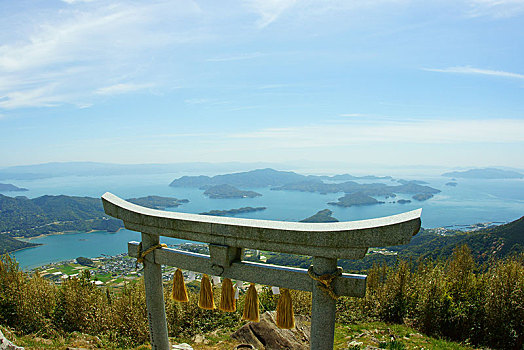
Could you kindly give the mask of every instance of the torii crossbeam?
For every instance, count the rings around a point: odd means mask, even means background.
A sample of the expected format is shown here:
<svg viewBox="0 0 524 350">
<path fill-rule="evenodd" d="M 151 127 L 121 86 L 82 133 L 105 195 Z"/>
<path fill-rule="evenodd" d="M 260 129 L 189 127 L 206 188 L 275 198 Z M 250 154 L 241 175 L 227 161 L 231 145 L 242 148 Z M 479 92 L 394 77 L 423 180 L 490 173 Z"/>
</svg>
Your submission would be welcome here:
<svg viewBox="0 0 524 350">
<path fill-rule="evenodd" d="M 387 217 L 358 221 L 327 223 L 302 223 L 222 217 L 173 212 L 151 209 L 130 203 L 108 192 L 101 197 L 107 215 L 123 220 L 126 229 L 142 232 L 141 250 L 145 250 L 159 244 L 159 236 L 164 236 L 208 243 L 210 255 L 197 254 L 168 248 L 158 248 L 144 258 L 144 276 L 151 343 L 153 349 L 168 350 L 169 346 L 162 284 L 161 265 L 175 266 L 187 270 L 249 282 L 312 292 L 312 317 L 310 343 L 311 350 L 333 349 L 335 321 L 335 300 L 318 287 L 318 283 L 309 277 L 308 270 L 242 261 L 243 248 L 312 256 L 313 272 L 318 275 L 334 273 L 337 269 L 337 259 L 362 259 L 370 247 L 380 247 L 407 244 L 421 227 L 421 209 Z M 343 274 L 334 279 L 332 284 L 335 294 L 356 297 L 364 297 L 366 287 L 366 275 Z M 140 242 L 128 242 L 129 256 L 138 257 Z"/>
</svg>

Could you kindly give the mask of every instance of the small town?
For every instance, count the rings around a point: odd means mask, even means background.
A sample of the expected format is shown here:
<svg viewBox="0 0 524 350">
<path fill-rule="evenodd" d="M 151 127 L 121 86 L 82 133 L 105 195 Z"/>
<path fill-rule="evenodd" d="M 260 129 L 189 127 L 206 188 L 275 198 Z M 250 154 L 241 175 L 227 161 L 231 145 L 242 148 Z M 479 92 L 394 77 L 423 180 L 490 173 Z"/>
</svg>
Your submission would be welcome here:
<svg viewBox="0 0 524 350">
<path fill-rule="evenodd" d="M 104 255 L 100 257 L 92 258 L 79 257 L 75 259 L 57 262 L 49 264 L 33 269 L 31 273 L 37 273 L 41 276 L 57 284 L 61 284 L 65 279 L 78 277 L 84 271 L 89 271 L 92 283 L 98 286 L 111 287 L 118 289 L 123 287 L 127 283 L 132 283 L 143 276 L 142 264 L 137 262 L 135 258 L 129 257 L 127 253 L 123 253 L 118 255 L 112 256 Z M 192 243 L 184 243 L 176 245 L 170 245 L 171 248 L 203 254 L 209 254 L 209 249 L 207 244 Z M 168 266 L 162 266 L 162 278 L 164 282 L 171 281 L 176 270 L 176 268 Z M 245 257 L 261 262 L 265 262 L 266 256 L 260 255 L 260 251 L 255 251 L 248 250 Z M 188 271 L 184 271 L 184 277 L 188 280 L 194 280 L 197 276 Z"/>
</svg>

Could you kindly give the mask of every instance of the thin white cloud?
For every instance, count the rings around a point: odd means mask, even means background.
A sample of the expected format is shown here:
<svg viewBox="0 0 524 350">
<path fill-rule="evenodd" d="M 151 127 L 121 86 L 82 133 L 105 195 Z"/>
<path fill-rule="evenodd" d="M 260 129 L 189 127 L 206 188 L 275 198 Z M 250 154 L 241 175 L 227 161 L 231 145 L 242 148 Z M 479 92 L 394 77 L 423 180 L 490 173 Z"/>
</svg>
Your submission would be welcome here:
<svg viewBox="0 0 524 350">
<path fill-rule="evenodd" d="M 185 103 L 191 105 L 211 105 L 215 106 L 216 105 L 223 105 L 230 104 L 230 102 L 225 100 L 222 100 L 214 98 L 190 98 L 192 99 L 188 99 L 184 100 Z"/>
<path fill-rule="evenodd" d="M 248 0 L 244 2 L 250 10 L 256 13 L 260 16 L 259 21 L 258 19 L 257 24 L 261 29 L 269 25 L 278 19 L 285 11 L 294 6 L 297 0 Z"/>
<path fill-rule="evenodd" d="M 53 107 L 62 103 L 66 98 L 65 96 L 55 93 L 56 88 L 56 84 L 50 84 L 38 88 L 15 91 L 9 92 L 4 95 L 0 95 L 0 108 L 11 109 L 29 107 Z"/>
<path fill-rule="evenodd" d="M 487 16 L 497 18 L 505 18 L 517 16 L 524 13 L 524 0 L 470 0 L 469 3 L 470 7 L 469 16 L 474 17 Z"/>
<path fill-rule="evenodd" d="M 97 0 L 61 0 L 64 2 L 71 5 L 72 4 L 83 3 L 87 3 L 92 2 Z"/>
<path fill-rule="evenodd" d="M 155 84 L 143 84 L 123 83 L 111 85 L 110 86 L 102 87 L 96 90 L 95 93 L 101 95 L 114 95 L 127 93 L 134 92 L 145 89 L 152 88 Z"/>
<path fill-rule="evenodd" d="M 236 61 L 254 59 L 263 56 L 263 54 L 258 52 L 254 52 L 256 53 L 248 53 L 244 54 L 227 56 L 210 58 L 206 59 L 206 61 L 211 62 L 219 62 Z"/>
<path fill-rule="evenodd" d="M 493 70 L 477 68 L 469 66 L 455 66 L 457 67 L 439 68 L 423 68 L 422 70 L 435 72 L 450 73 L 462 74 L 483 75 L 500 77 L 509 78 L 524 79 L 524 74 L 503 71 L 497 70 Z"/>
<path fill-rule="evenodd" d="M 344 114 L 339 114 L 339 116 L 344 117 L 365 117 L 369 116 L 368 114 L 356 113 L 348 113 Z"/>
<path fill-rule="evenodd" d="M 176 2 L 161 0 L 150 3 L 122 3 L 117 0 L 101 2 L 99 6 L 80 6 L 76 0 L 58 11 L 49 10 L 44 17 L 30 12 L 19 15 L 27 17 L 27 22 L 19 18 L 11 23 L 12 33 L 23 33 L 8 40 L 3 39 L 0 47 L 0 108 L 8 108 L 53 106 L 67 103 L 75 105 L 92 104 L 97 96 L 118 93 L 132 92 L 144 87 L 145 81 L 160 85 L 165 81 L 172 85 L 175 79 L 165 79 L 166 73 L 154 58 L 163 55 L 166 49 L 201 39 L 201 33 L 189 32 L 183 23 L 201 11 L 191 0 Z M 169 22 L 170 26 L 162 26 L 163 22 Z M 114 84 L 123 81 L 127 84 Z"/>
<path fill-rule="evenodd" d="M 270 144 L 276 147 L 293 148 L 324 147 L 333 147 L 360 144 L 369 145 L 389 143 L 398 144 L 452 144 L 475 143 L 507 143 L 524 142 L 524 120 L 512 119 L 488 119 L 486 120 L 431 120 L 395 122 L 351 123 L 313 125 L 283 128 L 270 128 L 257 131 L 230 135 L 232 138 L 245 139 L 262 143 Z"/>
</svg>

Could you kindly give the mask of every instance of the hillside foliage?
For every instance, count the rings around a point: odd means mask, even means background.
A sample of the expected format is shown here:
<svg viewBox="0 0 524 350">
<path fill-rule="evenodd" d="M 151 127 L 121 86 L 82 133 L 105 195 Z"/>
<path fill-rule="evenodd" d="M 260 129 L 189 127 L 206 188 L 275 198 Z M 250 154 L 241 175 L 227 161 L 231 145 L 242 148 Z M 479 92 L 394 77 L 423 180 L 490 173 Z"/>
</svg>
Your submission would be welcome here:
<svg viewBox="0 0 524 350">
<path fill-rule="evenodd" d="M 524 339 L 524 256 L 516 257 L 493 262 L 481 270 L 472 257 L 470 249 L 466 246 L 460 246 L 446 261 L 421 260 L 418 264 L 402 260 L 393 266 L 375 265 L 368 273 L 367 293 L 364 298 L 340 298 L 337 303 L 337 321 L 343 323 L 356 323 L 366 321 L 381 321 L 410 325 L 428 334 L 499 349 L 521 349 Z M 143 281 L 127 286 L 120 292 L 93 286 L 87 274 L 65 280 L 61 286 L 57 286 L 37 275 L 29 275 L 19 270 L 17 263 L 5 254 L 0 259 L 0 324 L 11 328 L 20 334 L 37 333 L 41 336 L 54 337 L 76 331 L 93 335 L 123 346 L 140 344 L 148 342 L 148 330 Z M 237 311 L 233 313 L 202 310 L 197 307 L 198 286 L 189 285 L 189 303 L 174 303 L 169 298 L 171 287 L 168 283 L 165 288 L 166 312 L 170 336 L 180 339 L 219 329 L 234 329 L 242 324 L 243 295 L 239 300 Z M 295 314 L 309 314 L 311 309 L 311 294 L 306 292 L 292 291 Z M 259 294 L 261 311 L 276 309 L 278 298 L 272 294 L 270 288 L 266 287 Z M 214 296 L 218 305 L 220 298 L 220 288 L 214 288 Z"/>
</svg>

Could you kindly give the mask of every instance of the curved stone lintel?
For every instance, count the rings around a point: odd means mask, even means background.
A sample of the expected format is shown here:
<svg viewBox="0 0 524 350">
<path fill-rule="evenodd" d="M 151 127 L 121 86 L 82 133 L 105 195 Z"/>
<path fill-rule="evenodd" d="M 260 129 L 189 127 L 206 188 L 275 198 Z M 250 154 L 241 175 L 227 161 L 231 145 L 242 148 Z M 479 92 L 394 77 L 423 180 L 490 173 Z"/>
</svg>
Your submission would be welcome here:
<svg viewBox="0 0 524 350">
<path fill-rule="evenodd" d="M 420 217 L 422 208 L 396 215 L 368 220 L 328 223 L 305 223 L 221 217 L 174 212 L 151 209 L 130 203 L 110 193 L 105 193 L 102 197 L 105 212 L 109 215 L 122 220 L 126 228 L 142 232 L 208 243 L 220 244 L 238 247 L 333 258 L 362 258 L 369 247 L 377 247 L 406 244 L 419 231 L 421 223 Z"/>
</svg>

